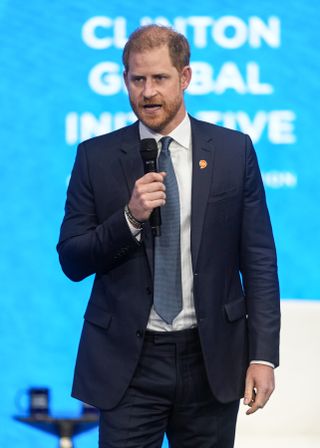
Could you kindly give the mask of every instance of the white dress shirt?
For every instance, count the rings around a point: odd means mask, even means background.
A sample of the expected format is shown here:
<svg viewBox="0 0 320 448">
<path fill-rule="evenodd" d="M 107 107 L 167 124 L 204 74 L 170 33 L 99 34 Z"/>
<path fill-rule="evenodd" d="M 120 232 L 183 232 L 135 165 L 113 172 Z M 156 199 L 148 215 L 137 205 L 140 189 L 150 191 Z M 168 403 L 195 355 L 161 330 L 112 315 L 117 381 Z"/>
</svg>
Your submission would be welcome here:
<svg viewBox="0 0 320 448">
<path fill-rule="evenodd" d="M 196 326 L 196 319 L 193 295 L 193 275 L 191 257 L 190 238 L 191 200 L 192 160 L 192 150 L 191 127 L 189 116 L 186 114 L 184 120 L 168 135 L 173 139 L 169 148 L 178 186 L 180 203 L 180 236 L 181 258 L 182 296 L 182 310 L 171 324 L 164 322 L 155 311 L 153 305 L 152 307 L 147 328 L 156 331 L 176 331 L 191 328 Z M 160 139 L 164 136 L 150 130 L 143 123 L 139 122 L 140 138 L 153 138 L 158 142 L 159 154 L 161 149 Z"/>
</svg>

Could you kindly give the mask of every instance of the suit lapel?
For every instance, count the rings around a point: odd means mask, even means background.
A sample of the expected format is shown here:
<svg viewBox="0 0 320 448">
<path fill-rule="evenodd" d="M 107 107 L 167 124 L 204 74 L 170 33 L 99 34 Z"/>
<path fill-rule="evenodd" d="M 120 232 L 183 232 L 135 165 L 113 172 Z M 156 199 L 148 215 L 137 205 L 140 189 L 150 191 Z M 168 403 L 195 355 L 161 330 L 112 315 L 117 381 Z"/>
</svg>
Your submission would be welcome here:
<svg viewBox="0 0 320 448">
<path fill-rule="evenodd" d="M 120 161 L 126 182 L 130 198 L 136 180 L 144 175 L 143 163 L 140 154 L 140 142 L 138 126 L 138 121 L 132 127 L 128 128 L 128 132 L 124 137 L 121 146 L 121 154 Z M 149 222 L 145 223 L 143 241 L 151 273 L 153 274 L 153 239 Z"/>
<path fill-rule="evenodd" d="M 211 182 L 213 172 L 215 151 L 211 136 L 209 137 L 205 135 L 205 130 L 200 123 L 192 119 L 191 118 L 192 131 L 193 171 L 192 180 L 192 194 L 191 217 L 191 249 L 193 269 L 196 269 L 197 260 L 201 242 L 201 238 L 205 238 L 202 232 L 206 208 Z"/>
<path fill-rule="evenodd" d="M 128 128 L 126 133 L 123 138 L 121 145 L 121 154 L 120 161 L 121 165 L 126 181 L 129 194 L 130 196 L 133 189 L 136 180 L 143 175 L 143 166 L 141 158 L 139 152 L 139 141 L 138 126 L 136 122 L 132 127 Z"/>
</svg>

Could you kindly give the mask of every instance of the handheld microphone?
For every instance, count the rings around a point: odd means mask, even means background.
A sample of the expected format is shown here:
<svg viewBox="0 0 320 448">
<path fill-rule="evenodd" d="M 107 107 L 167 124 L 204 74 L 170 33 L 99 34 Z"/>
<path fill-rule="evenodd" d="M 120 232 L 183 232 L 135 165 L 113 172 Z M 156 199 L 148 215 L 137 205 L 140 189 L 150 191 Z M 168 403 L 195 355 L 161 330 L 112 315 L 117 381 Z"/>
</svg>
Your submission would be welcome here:
<svg viewBox="0 0 320 448">
<path fill-rule="evenodd" d="M 140 153 L 143 161 L 145 174 L 151 172 L 157 172 L 157 160 L 158 148 L 156 140 L 151 138 L 146 138 L 141 140 L 140 147 Z M 152 230 L 154 236 L 161 236 L 161 220 L 160 207 L 156 207 L 152 212 L 150 216 L 149 220 Z"/>
</svg>

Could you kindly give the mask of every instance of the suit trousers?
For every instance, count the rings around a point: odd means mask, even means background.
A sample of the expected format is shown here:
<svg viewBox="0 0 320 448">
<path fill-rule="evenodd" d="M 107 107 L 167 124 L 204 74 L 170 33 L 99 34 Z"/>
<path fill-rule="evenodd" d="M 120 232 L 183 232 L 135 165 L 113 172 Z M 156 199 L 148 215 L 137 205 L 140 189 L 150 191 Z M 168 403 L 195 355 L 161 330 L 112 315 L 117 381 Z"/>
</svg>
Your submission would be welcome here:
<svg viewBox="0 0 320 448">
<path fill-rule="evenodd" d="M 146 331 L 141 357 L 130 385 L 120 403 L 114 408 L 107 411 L 101 410 L 100 414 L 99 435 L 99 448 L 160 448 L 165 434 L 166 434 L 171 448 L 233 448 L 236 422 L 239 405 L 239 401 L 223 404 L 217 401 L 212 394 L 208 381 L 205 368 L 197 329 L 173 332 L 156 332 Z"/>
</svg>

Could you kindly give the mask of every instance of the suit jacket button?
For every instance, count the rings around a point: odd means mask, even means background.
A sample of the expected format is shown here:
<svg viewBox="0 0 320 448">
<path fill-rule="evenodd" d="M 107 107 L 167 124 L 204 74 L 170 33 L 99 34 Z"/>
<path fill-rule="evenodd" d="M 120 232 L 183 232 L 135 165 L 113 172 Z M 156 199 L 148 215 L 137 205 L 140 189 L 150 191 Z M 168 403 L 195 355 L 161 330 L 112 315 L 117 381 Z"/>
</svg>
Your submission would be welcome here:
<svg viewBox="0 0 320 448">
<path fill-rule="evenodd" d="M 147 288 L 146 286 L 146 291 L 148 295 L 152 294 L 152 289 L 149 285 Z"/>
<path fill-rule="evenodd" d="M 142 338 L 143 336 L 143 332 L 139 330 L 137 330 L 136 335 L 138 338 Z"/>
</svg>

